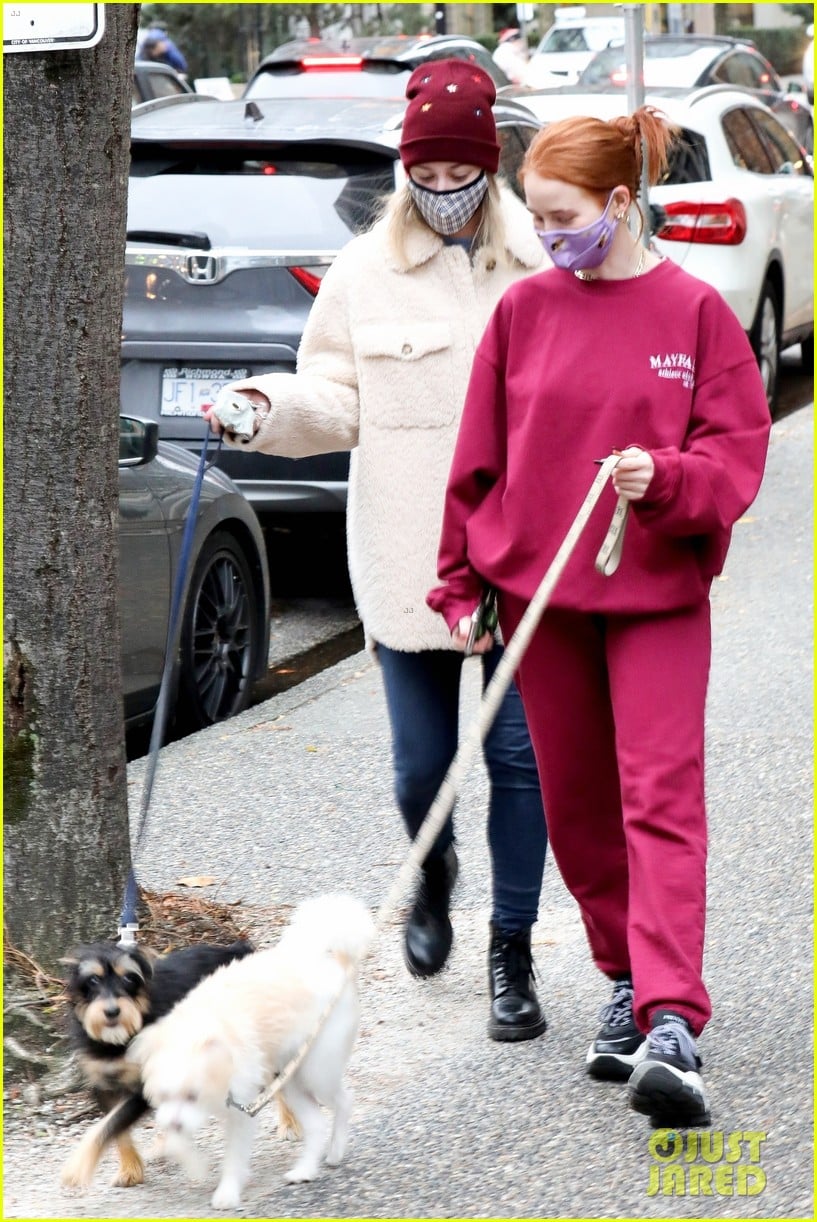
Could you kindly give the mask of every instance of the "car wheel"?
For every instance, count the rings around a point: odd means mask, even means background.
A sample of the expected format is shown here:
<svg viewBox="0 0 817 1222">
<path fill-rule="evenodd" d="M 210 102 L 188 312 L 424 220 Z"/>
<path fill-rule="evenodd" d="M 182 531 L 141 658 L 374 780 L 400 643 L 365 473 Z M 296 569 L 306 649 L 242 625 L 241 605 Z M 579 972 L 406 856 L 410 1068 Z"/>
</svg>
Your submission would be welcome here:
<svg viewBox="0 0 817 1222">
<path fill-rule="evenodd" d="M 249 564 L 242 548 L 230 534 L 220 530 L 206 540 L 195 567 L 187 597 L 180 641 L 179 677 L 176 716 L 177 725 L 186 730 L 202 728 L 241 712 L 248 706 L 261 638 L 253 606 L 254 590 Z"/>
<path fill-rule="evenodd" d="M 770 410 L 773 413 L 776 403 L 780 353 L 780 314 L 777 294 L 773 284 L 768 279 L 764 284 L 754 322 L 750 334 L 750 339 L 759 367 Z"/>
<path fill-rule="evenodd" d="M 813 373 L 814 367 L 813 354 L 814 342 L 814 337 L 812 333 L 807 339 L 802 340 L 800 345 L 801 351 L 801 361 L 804 372 L 809 373 Z"/>
</svg>

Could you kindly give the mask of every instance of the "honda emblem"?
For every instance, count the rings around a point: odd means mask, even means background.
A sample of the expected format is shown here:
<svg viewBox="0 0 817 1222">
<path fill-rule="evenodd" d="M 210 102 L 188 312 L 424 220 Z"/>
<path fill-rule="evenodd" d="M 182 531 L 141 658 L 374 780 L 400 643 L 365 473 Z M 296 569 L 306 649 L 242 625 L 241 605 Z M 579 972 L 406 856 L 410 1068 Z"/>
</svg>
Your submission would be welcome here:
<svg viewBox="0 0 817 1222">
<path fill-rule="evenodd" d="M 218 277 L 218 261 L 216 257 L 203 255 L 192 255 L 187 257 L 186 264 L 186 278 L 190 283 L 209 284 L 214 283 Z"/>
</svg>

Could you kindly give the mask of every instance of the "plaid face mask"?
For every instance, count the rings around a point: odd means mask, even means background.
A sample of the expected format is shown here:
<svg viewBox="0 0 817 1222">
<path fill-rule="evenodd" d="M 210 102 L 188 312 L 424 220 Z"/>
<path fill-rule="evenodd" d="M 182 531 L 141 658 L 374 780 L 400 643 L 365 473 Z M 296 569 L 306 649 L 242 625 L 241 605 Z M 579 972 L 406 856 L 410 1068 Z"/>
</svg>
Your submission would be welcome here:
<svg viewBox="0 0 817 1222">
<path fill-rule="evenodd" d="M 451 236 L 461 229 L 471 219 L 484 198 L 488 188 L 488 181 L 484 170 L 476 179 L 462 187 L 446 191 L 436 191 L 421 186 L 408 177 L 408 186 L 412 199 L 421 215 L 430 228 L 442 236 Z"/>
</svg>

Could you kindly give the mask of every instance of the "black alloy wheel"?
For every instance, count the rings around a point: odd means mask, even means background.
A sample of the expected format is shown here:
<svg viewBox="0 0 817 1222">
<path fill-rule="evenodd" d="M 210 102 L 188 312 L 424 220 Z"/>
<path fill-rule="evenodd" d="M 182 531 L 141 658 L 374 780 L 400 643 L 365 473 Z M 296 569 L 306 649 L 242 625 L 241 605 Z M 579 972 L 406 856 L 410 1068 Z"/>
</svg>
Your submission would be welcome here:
<svg viewBox="0 0 817 1222">
<path fill-rule="evenodd" d="M 261 637 L 254 609 L 254 589 L 249 564 L 241 547 L 230 534 L 220 530 L 207 539 L 198 558 L 188 592 L 180 643 L 180 666 L 176 721 L 179 727 L 192 730 L 205 727 L 243 711 L 249 703 Z"/>
</svg>

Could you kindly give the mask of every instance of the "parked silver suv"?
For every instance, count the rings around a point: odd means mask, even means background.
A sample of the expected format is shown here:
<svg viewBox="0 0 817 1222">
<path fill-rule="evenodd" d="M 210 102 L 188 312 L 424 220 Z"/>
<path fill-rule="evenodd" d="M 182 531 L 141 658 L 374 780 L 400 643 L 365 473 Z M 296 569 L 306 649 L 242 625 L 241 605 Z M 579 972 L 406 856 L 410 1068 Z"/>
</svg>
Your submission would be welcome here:
<svg viewBox="0 0 817 1222">
<path fill-rule="evenodd" d="M 122 359 L 122 411 L 159 420 L 161 436 L 198 453 L 205 433 L 201 413 L 225 382 L 270 371 L 294 371 L 300 336 L 323 274 L 343 245 L 373 222 L 381 199 L 392 191 L 403 170 L 397 153 L 404 102 L 329 98 L 217 101 L 193 96 L 144 104 L 133 116 Z M 348 454 L 291 459 L 223 450 L 218 460 L 259 512 L 345 511 Z M 496 103 L 495 113 L 502 150 L 501 169 L 518 192 L 517 173 L 526 149 L 540 125 L 529 111 L 512 101 Z"/>
</svg>

